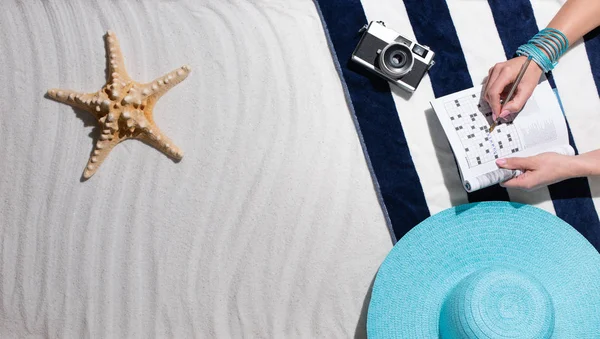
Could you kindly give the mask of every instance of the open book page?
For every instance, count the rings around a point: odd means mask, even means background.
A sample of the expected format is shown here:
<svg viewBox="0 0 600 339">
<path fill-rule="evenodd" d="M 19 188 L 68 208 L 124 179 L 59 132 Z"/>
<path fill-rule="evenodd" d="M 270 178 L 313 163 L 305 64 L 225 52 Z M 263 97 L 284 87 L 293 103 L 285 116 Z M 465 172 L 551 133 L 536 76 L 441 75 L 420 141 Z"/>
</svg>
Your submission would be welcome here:
<svg viewBox="0 0 600 339">
<path fill-rule="evenodd" d="M 481 97 L 482 85 L 435 99 L 431 104 L 439 119 L 452 148 L 462 176 L 465 189 L 470 192 L 505 181 L 521 173 L 517 171 L 499 169 L 494 161 L 499 158 L 531 156 L 545 152 L 555 152 L 573 155 L 574 151 L 569 144 L 566 124 L 558 100 L 548 82 L 544 81 L 539 84 L 523 109 L 512 122 L 499 124 L 490 134 L 489 129 L 492 122 L 491 108 Z"/>
</svg>

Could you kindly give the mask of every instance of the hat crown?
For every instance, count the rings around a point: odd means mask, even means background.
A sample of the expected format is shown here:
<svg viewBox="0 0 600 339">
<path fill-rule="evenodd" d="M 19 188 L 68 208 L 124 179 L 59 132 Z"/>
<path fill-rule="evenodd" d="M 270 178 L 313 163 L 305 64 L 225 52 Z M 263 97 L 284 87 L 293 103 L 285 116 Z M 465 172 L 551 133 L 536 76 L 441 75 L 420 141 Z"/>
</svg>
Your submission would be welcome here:
<svg viewBox="0 0 600 339">
<path fill-rule="evenodd" d="M 440 315 L 439 328 L 440 337 L 444 339 L 455 338 L 505 338 L 509 337 L 530 338 L 550 338 L 554 328 L 554 307 L 549 294 L 540 282 L 532 276 L 516 269 L 504 267 L 482 269 L 471 274 L 458 283 L 448 295 L 443 303 Z"/>
</svg>

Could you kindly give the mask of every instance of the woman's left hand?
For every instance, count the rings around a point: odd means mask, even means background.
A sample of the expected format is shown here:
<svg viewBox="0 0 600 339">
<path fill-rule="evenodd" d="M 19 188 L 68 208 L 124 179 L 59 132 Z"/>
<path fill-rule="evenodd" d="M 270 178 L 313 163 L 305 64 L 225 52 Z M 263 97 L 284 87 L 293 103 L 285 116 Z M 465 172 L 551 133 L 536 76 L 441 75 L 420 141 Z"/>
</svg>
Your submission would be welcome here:
<svg viewBox="0 0 600 339">
<path fill-rule="evenodd" d="M 556 153 L 543 153 L 536 156 L 521 158 L 509 158 L 496 160 L 496 164 L 501 168 L 510 169 L 519 169 L 524 173 L 499 185 L 509 188 L 517 188 L 530 191 L 573 177 L 574 173 L 572 163 L 575 158 L 574 156 L 563 155 Z"/>
</svg>

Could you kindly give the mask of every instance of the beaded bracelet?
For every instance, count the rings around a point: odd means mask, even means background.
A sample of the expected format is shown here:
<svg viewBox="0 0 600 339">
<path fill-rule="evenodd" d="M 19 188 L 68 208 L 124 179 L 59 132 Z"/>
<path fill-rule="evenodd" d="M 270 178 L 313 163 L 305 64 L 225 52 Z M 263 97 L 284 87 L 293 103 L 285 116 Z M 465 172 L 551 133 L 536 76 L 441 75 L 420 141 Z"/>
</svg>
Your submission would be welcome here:
<svg viewBox="0 0 600 339">
<path fill-rule="evenodd" d="M 553 28 L 545 28 L 539 32 L 525 44 L 520 46 L 517 50 L 516 54 L 520 56 L 523 55 L 527 56 L 537 63 L 544 72 L 544 74 L 552 70 L 558 62 L 558 59 L 565 53 L 569 46 L 569 42 L 566 36 L 558 30 Z"/>
</svg>

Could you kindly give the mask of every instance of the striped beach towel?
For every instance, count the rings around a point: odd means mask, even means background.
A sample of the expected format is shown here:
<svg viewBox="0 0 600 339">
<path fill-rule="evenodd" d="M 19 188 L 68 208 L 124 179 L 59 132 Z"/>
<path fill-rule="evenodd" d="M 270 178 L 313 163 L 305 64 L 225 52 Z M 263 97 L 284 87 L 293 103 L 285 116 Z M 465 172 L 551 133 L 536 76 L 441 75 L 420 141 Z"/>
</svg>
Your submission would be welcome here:
<svg viewBox="0 0 600 339">
<path fill-rule="evenodd" d="M 463 189 L 456 164 L 443 130 L 429 104 L 432 99 L 481 84 L 492 65 L 513 57 L 516 49 L 549 23 L 565 1 L 491 0 L 315 0 L 347 98 L 384 213 L 394 242 L 427 217 L 451 206 L 478 201 L 513 201 L 534 205 L 555 214 L 573 226 L 600 250 L 600 224 L 597 207 L 600 202 L 600 178 L 574 178 L 531 192 L 508 190 L 497 185 L 469 194 Z M 579 154 L 600 148 L 600 33 L 597 29 L 576 42 L 571 42 L 572 47 L 548 77 L 551 84 L 560 97 L 569 129 L 570 143 Z M 367 76 L 349 59 L 360 38 L 359 29 L 369 22 L 383 20 L 387 27 L 430 47 L 436 54 L 435 64 L 411 96 L 375 76 Z"/>
</svg>

